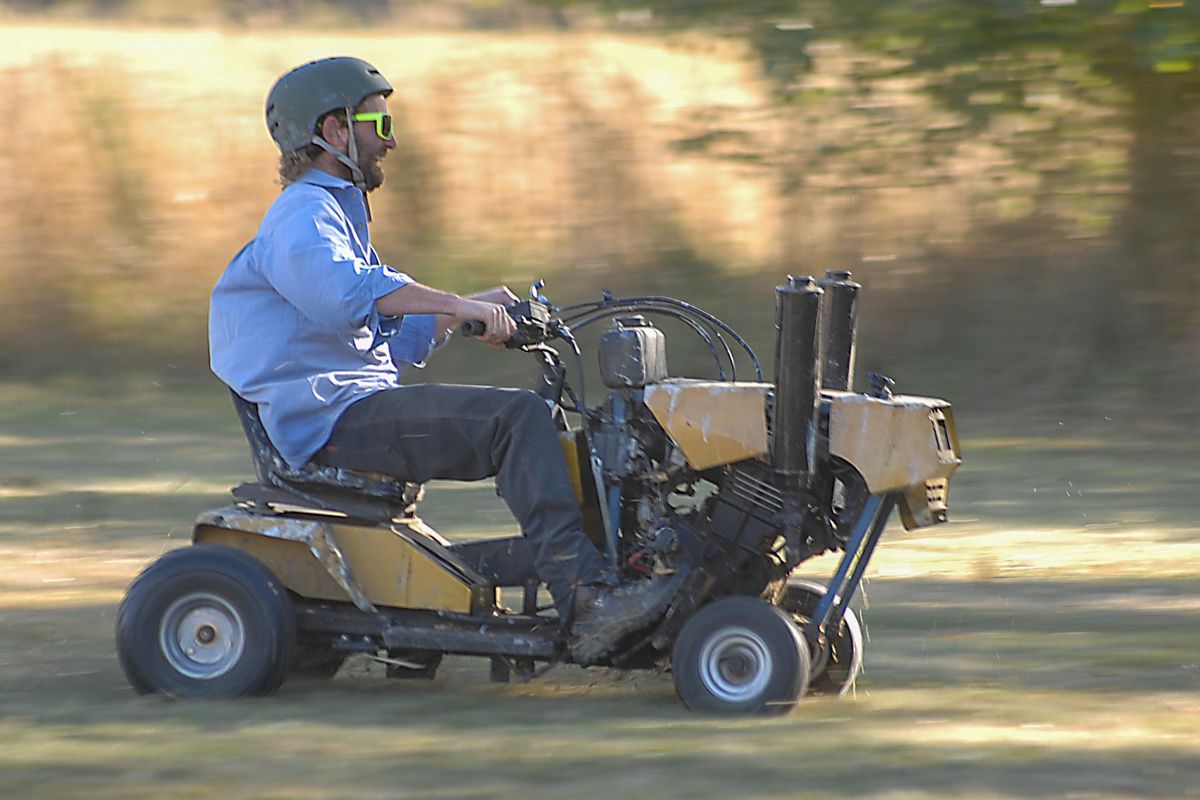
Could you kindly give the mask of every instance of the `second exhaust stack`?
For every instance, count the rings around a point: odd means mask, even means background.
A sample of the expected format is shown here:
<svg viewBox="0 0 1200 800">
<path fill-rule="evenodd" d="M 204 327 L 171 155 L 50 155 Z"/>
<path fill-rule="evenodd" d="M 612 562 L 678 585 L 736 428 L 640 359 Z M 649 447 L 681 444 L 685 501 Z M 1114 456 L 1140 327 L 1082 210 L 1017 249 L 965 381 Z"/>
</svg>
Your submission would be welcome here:
<svg viewBox="0 0 1200 800">
<path fill-rule="evenodd" d="M 810 467 L 810 448 L 814 433 L 815 413 L 821 382 L 821 373 L 819 328 L 822 291 L 811 276 L 789 276 L 787 284 L 777 287 L 774 418 L 772 450 L 774 467 L 789 477 L 806 478 Z"/>
</svg>

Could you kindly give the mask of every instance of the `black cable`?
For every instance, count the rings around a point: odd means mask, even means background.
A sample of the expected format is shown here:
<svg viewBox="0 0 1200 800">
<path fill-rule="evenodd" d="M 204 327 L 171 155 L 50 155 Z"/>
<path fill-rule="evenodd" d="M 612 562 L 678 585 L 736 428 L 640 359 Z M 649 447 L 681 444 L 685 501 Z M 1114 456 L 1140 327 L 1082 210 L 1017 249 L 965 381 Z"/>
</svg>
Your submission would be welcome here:
<svg viewBox="0 0 1200 800">
<path fill-rule="evenodd" d="M 724 351 L 731 368 L 731 380 L 737 380 L 737 365 L 731 350 L 718 328 L 709 322 L 707 332 L 685 312 L 669 310 L 656 303 L 625 303 L 621 301 L 603 303 L 599 308 L 570 317 L 571 321 L 587 318 L 585 322 L 575 325 L 589 324 L 597 319 L 633 311 L 641 311 L 666 315 L 684 322 L 708 344 L 716 362 L 721 380 L 726 380 L 723 367 L 711 339 L 708 335 L 709 330 L 714 335 Z"/>
<path fill-rule="evenodd" d="M 597 319 L 633 311 L 639 311 L 669 316 L 684 322 L 708 344 L 718 366 L 718 371 L 721 380 L 726 380 L 720 359 L 714 349 L 714 345 L 707 333 L 711 332 L 720 344 L 730 365 L 731 371 L 730 380 L 737 380 L 737 364 L 732 352 L 718 328 L 707 322 L 708 330 L 699 327 L 697 322 L 686 313 L 663 307 L 655 303 L 625 303 L 619 300 L 596 304 L 598 308 L 574 315 L 570 320 L 586 319 L 583 324 L 589 324 Z"/>
<path fill-rule="evenodd" d="M 708 328 L 716 338 L 717 342 L 719 342 L 730 365 L 730 380 L 737 381 L 737 363 L 731 350 L 721 333 L 720 329 L 711 323 L 708 323 Z M 657 304 L 653 304 L 654 313 L 668 313 L 663 309 L 659 308 Z M 690 317 L 689 322 L 695 322 Z"/>
<path fill-rule="evenodd" d="M 598 301 L 589 301 L 557 309 L 559 313 L 566 313 L 585 308 L 597 309 L 606 306 L 621 306 L 638 303 L 658 303 L 682 309 L 710 323 L 726 333 L 740 346 L 753 363 L 758 381 L 764 380 L 760 361 L 746 340 L 724 322 L 700 308 L 674 298 L 659 296 L 639 296 L 623 298 L 608 298 Z"/>
<path fill-rule="evenodd" d="M 700 325 L 680 312 L 641 305 L 631 306 L 609 307 L 572 318 L 572 328 L 579 329 L 600 320 L 633 311 L 642 311 L 664 315 L 677 319 L 692 329 L 708 345 L 717 367 L 719 380 L 724 381 L 728 380 L 716 346 L 711 337 Z M 732 354 L 727 345 L 721 340 L 733 370 L 732 380 L 736 380 L 736 365 L 733 360 Z M 720 340 L 720 333 L 716 334 Z"/>
<path fill-rule="evenodd" d="M 564 324 L 556 327 L 555 331 L 560 338 L 569 344 L 575 357 L 578 375 L 578 397 L 576 397 L 576 410 L 586 422 L 588 415 L 586 403 L 586 397 L 585 378 L 581 350 L 569 327 Z"/>
<path fill-rule="evenodd" d="M 621 298 L 622 301 L 663 303 L 681 308 L 706 320 L 730 335 L 743 349 L 750 358 L 755 367 L 757 377 L 759 381 L 763 380 L 761 365 L 756 354 L 747 342 L 731 327 L 713 315 L 696 306 L 670 297 L 651 296 L 643 297 Z"/>
</svg>

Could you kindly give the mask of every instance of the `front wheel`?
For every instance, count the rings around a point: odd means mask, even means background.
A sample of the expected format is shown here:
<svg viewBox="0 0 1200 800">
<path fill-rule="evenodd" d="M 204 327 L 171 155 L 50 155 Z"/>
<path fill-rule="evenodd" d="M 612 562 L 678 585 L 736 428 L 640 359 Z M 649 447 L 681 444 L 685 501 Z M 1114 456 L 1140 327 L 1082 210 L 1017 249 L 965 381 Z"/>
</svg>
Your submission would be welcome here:
<svg viewBox="0 0 1200 800">
<path fill-rule="evenodd" d="M 120 663 L 131 685 L 140 694 L 161 693 L 180 698 L 220 698 L 271 693 L 279 687 L 290 668 L 296 646 L 295 619 L 286 591 L 264 565 L 244 552 L 227 547 L 199 544 L 170 552 L 142 572 L 131 585 L 118 611 L 116 642 Z"/>
<path fill-rule="evenodd" d="M 809 693 L 822 695 L 843 696 L 850 692 L 862 669 L 864 646 L 864 640 L 860 622 L 852 609 L 847 607 L 838 630 L 827 636 L 826 646 L 830 649 L 826 658 L 816 658 L 824 664 L 811 679 Z M 788 581 L 785 593 L 780 605 L 783 610 L 793 615 L 797 625 L 802 629 L 814 615 L 818 605 L 827 592 L 827 587 L 813 581 L 792 577 Z"/>
<path fill-rule="evenodd" d="M 672 656 L 672 670 L 677 695 L 690 710 L 731 714 L 785 714 L 794 707 L 806 690 L 809 678 L 810 662 L 808 649 L 789 615 L 777 608 L 756 598 L 737 596 L 718 599 L 699 610 L 684 626 L 675 644 Z"/>
</svg>

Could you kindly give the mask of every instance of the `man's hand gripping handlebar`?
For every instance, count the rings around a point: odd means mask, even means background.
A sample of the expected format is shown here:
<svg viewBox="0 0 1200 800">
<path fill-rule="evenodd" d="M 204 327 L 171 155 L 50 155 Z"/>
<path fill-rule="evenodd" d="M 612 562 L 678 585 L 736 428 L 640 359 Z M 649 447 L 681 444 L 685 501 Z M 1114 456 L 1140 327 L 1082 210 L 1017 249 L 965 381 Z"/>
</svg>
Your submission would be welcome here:
<svg viewBox="0 0 1200 800">
<path fill-rule="evenodd" d="M 551 315 L 549 306 L 542 301 L 530 299 L 511 304 L 503 307 L 516 329 L 510 337 L 502 342 L 508 349 L 517 349 L 528 345 L 541 343 L 552 337 Z M 468 319 L 460 324 L 460 331 L 463 336 L 481 337 L 489 341 L 485 334 L 488 328 L 482 320 Z"/>
</svg>

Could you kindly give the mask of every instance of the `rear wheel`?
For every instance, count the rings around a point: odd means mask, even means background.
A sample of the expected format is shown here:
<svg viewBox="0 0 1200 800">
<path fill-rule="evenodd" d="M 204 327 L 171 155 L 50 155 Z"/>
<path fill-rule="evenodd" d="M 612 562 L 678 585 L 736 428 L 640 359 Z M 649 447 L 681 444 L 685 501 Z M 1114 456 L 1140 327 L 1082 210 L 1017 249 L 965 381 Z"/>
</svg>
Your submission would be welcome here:
<svg viewBox="0 0 1200 800">
<path fill-rule="evenodd" d="M 295 648 L 295 621 L 287 593 L 268 569 L 248 554 L 231 548 L 203 544 L 172 551 L 143 571 L 130 587 L 119 609 L 116 634 L 118 657 L 129 682 L 140 695 L 161 692 L 178 698 L 213 698 L 268 694 L 278 688 L 289 671 Z"/>
<path fill-rule="evenodd" d="M 808 691 L 813 694 L 843 696 L 851 690 L 862 667 L 864 643 L 860 622 L 852 609 L 847 608 L 838 631 L 828 637 L 830 651 L 822 669 L 815 670 Z M 798 578 L 789 578 L 781 604 L 782 609 L 794 617 L 797 625 L 802 628 L 813 616 L 820 601 L 827 594 L 827 587 L 816 582 Z M 814 662 L 820 663 L 823 659 L 813 658 Z"/>
<path fill-rule="evenodd" d="M 806 690 L 810 669 L 808 649 L 789 615 L 777 608 L 756 598 L 740 596 L 719 599 L 700 609 L 684 626 L 675 644 L 672 657 L 672 671 L 677 694 L 688 708 L 697 711 L 732 714 L 784 714 L 792 709 Z"/>
</svg>

